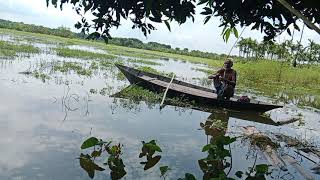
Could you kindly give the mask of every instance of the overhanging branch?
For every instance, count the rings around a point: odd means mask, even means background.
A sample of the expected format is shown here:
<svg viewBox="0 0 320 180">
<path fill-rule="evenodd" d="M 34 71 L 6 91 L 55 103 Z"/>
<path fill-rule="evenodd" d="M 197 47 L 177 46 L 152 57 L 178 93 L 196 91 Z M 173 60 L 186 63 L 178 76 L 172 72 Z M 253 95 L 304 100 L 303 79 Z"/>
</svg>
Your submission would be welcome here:
<svg viewBox="0 0 320 180">
<path fill-rule="evenodd" d="M 290 11 L 292 13 L 296 16 L 304 21 L 304 23 L 314 30 L 319 34 L 320 34 L 320 30 L 319 27 L 318 27 L 314 24 L 306 17 L 298 11 L 295 9 L 288 3 L 284 0 L 277 0 L 277 1 Z"/>
</svg>

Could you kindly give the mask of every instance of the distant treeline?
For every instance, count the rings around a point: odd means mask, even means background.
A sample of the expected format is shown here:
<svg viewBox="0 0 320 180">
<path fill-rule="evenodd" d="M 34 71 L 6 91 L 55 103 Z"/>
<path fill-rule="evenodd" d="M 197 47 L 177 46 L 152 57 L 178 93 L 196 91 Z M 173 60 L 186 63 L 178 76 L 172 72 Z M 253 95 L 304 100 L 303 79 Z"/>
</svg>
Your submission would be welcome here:
<svg viewBox="0 0 320 180">
<path fill-rule="evenodd" d="M 110 44 L 112 44 L 129 47 L 144 49 L 157 51 L 176 54 L 187 55 L 191 56 L 198 57 L 213 59 L 220 59 L 226 57 L 226 55 L 224 54 L 220 54 L 198 51 L 200 50 L 190 50 L 187 48 L 182 49 L 178 48 L 173 48 L 169 45 L 153 42 L 144 43 L 141 41 L 137 39 L 133 38 L 114 38 L 109 41 Z"/>
<path fill-rule="evenodd" d="M 296 61 L 311 62 L 320 62 L 320 45 L 315 43 L 314 41 L 310 40 L 308 45 L 304 47 L 297 42 L 295 44 L 292 40 L 290 41 L 285 41 L 282 43 L 276 43 L 271 41 L 267 42 L 258 42 L 250 38 L 241 38 L 236 46 L 239 48 L 239 54 L 238 58 L 250 60 L 264 59 L 277 60 L 282 59 L 280 60 L 292 61 L 296 64 Z M 196 50 L 190 50 L 187 48 L 179 49 L 181 48 L 173 48 L 169 45 L 153 42 L 143 43 L 141 40 L 133 38 L 121 38 L 115 37 L 108 41 L 111 44 L 128 47 L 151 50 L 170 53 L 213 59 L 217 60 L 221 59 L 225 59 L 226 54 L 219 54 L 207 52 Z M 12 29 L 20 31 L 31 32 L 52 35 L 69 38 L 76 38 L 85 39 L 87 36 L 81 33 L 76 33 L 72 32 L 69 28 L 63 27 L 56 28 L 51 28 L 35 25 L 29 24 L 25 24 L 21 22 L 14 22 L 0 19 L 0 28 Z"/>
<path fill-rule="evenodd" d="M 239 49 L 239 56 L 248 59 L 254 59 L 252 60 L 259 59 L 280 60 L 293 61 L 294 64 L 296 61 L 305 62 L 315 62 L 320 63 L 320 44 L 315 43 L 314 41 L 309 39 L 307 46 L 302 46 L 299 42 L 295 42 L 292 40 L 287 40 L 281 43 L 276 43 L 271 41 L 267 42 L 257 42 L 256 40 L 249 38 L 242 38 L 237 45 Z"/>
<path fill-rule="evenodd" d="M 71 29 L 64 27 L 60 27 L 56 29 L 47 27 L 29 24 L 25 24 L 21 22 L 14 22 L 0 19 L 0 28 L 3 28 L 16 30 L 20 31 L 37 33 L 44 34 L 52 35 L 69 38 L 75 38 L 78 36 L 73 32 L 69 30 Z"/>
<path fill-rule="evenodd" d="M 190 50 L 187 48 L 182 49 L 178 48 L 173 48 L 169 45 L 153 42 L 143 43 L 141 40 L 133 38 L 122 38 L 114 37 L 108 42 L 111 44 L 128 47 L 143 49 L 165 52 L 191 56 L 207 58 L 213 59 L 217 59 L 224 58 L 226 55 L 223 54 L 221 55 L 214 53 L 204 52 L 196 50 Z M 85 40 L 86 36 L 80 33 L 76 33 L 72 32 L 69 28 L 64 27 L 54 28 L 50 28 L 31 24 L 27 24 L 20 22 L 14 22 L 0 19 L 0 28 L 12 29 L 15 30 L 29 32 L 44 34 L 52 35 L 69 38 L 80 38 Z"/>
</svg>

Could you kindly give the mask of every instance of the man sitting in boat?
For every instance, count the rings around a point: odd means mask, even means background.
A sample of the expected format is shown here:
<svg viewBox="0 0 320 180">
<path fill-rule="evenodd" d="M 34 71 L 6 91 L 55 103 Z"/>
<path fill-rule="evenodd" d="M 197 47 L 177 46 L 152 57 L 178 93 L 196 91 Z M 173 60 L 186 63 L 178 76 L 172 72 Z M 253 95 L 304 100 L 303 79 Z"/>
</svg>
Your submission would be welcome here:
<svg viewBox="0 0 320 180">
<path fill-rule="evenodd" d="M 216 72 L 216 73 L 208 77 L 209 79 L 213 79 L 214 80 L 214 84 L 218 98 L 228 100 L 234 95 L 234 91 L 236 84 L 236 78 L 237 74 L 235 70 L 232 69 L 233 63 L 232 59 L 230 58 L 228 58 L 224 63 L 224 67 Z"/>
</svg>

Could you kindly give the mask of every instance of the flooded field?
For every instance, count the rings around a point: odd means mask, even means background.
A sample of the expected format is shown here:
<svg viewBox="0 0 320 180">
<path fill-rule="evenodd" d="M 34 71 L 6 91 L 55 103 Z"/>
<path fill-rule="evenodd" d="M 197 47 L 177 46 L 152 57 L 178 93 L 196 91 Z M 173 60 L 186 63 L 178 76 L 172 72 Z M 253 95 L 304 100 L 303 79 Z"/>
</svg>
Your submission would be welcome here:
<svg viewBox="0 0 320 180">
<path fill-rule="evenodd" d="M 304 105 L 298 104 L 299 97 L 287 95 L 280 92 L 273 95 L 242 87 L 237 90 L 237 95 L 248 95 L 254 99 L 272 103 L 286 104 L 283 109 L 275 109 L 263 115 L 257 113 L 236 111 L 223 109 L 197 110 L 190 105 L 171 104 L 160 110 L 161 95 L 157 95 L 137 87 L 127 87 L 131 85 L 113 64 L 118 63 L 144 70 L 170 76 L 174 73 L 177 79 L 212 88 L 211 82 L 207 80 L 207 75 L 213 68 L 203 64 L 196 64 L 178 59 L 157 54 L 140 54 L 127 51 L 122 47 L 120 52 L 116 50 L 116 46 L 108 49 L 101 45 L 95 45 L 91 42 L 86 43 L 70 42 L 59 40 L 53 41 L 33 35 L 2 33 L 0 39 L 3 44 L 3 49 L 0 53 L 0 92 L 1 96 L 0 117 L 0 144 L 1 148 L 0 163 L 0 179 L 119 179 L 164 179 L 193 178 L 201 179 L 207 177 L 211 172 L 237 179 L 241 176 L 259 177 L 264 176 L 268 179 L 319 179 L 320 136 L 320 110 L 310 102 L 314 102 L 317 97 L 307 96 Z M 124 90 L 121 96 L 113 96 Z"/>
</svg>

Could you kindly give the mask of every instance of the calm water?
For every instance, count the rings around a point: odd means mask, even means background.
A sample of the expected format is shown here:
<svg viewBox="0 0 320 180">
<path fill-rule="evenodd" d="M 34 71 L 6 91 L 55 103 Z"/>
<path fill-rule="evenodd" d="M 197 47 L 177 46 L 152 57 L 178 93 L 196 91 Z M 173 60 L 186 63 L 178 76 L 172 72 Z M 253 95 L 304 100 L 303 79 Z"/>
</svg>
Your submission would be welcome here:
<svg viewBox="0 0 320 180">
<path fill-rule="evenodd" d="M 116 99 L 108 96 L 119 91 L 130 84 L 125 80 L 118 80 L 116 76 L 118 72 L 115 68 L 108 70 L 95 70 L 91 77 L 80 76 L 73 72 L 63 73 L 51 71 L 50 62 L 69 61 L 90 64 L 90 62 L 73 58 L 63 58 L 58 56 L 49 48 L 53 45 L 37 44 L 43 49 L 43 53 L 27 57 L 23 56 L 15 59 L 5 60 L 0 60 L 0 92 L 1 96 L 0 117 L 0 179 L 58 179 L 90 179 L 87 173 L 79 165 L 79 155 L 90 151 L 81 150 L 80 146 L 84 140 L 92 136 L 123 144 L 123 153 L 122 157 L 127 174 L 123 179 L 161 179 L 159 167 L 167 165 L 172 169 L 168 174 L 169 179 L 176 179 L 188 172 L 202 179 L 202 174 L 197 161 L 207 155 L 200 150 L 207 142 L 207 137 L 203 130 L 199 130 L 200 124 L 208 119 L 220 119 L 228 123 L 227 135 L 238 136 L 243 133 L 242 127 L 254 126 L 261 132 L 272 137 L 277 134 L 282 134 L 303 140 L 317 147 L 319 146 L 319 131 L 320 117 L 319 110 L 309 108 L 298 108 L 293 105 L 288 105 L 282 110 L 273 110 L 269 116 L 274 120 L 283 120 L 302 115 L 303 122 L 299 121 L 283 126 L 274 126 L 255 122 L 262 118 L 256 115 L 245 114 L 237 112 L 226 113 L 226 111 L 218 110 L 214 113 L 203 112 L 191 109 L 168 106 L 160 110 L 158 103 L 150 107 L 144 102 L 136 104 L 124 99 Z M 246 171 L 248 167 L 252 166 L 257 156 L 257 163 L 268 163 L 262 152 L 251 147 L 249 142 L 240 138 L 231 145 L 233 161 L 231 175 L 240 170 Z M 161 71 L 175 72 L 179 78 L 189 82 L 198 83 L 195 78 L 205 78 L 205 73 L 199 72 L 192 68 L 206 68 L 206 66 L 171 60 L 167 61 L 157 60 L 164 66 L 151 66 Z M 162 150 L 160 162 L 154 167 L 144 172 L 141 160 L 138 156 L 142 146 L 141 141 L 148 141 L 156 139 Z M 299 179 L 303 178 L 298 171 L 290 166 L 288 171 L 281 171 L 278 167 L 273 167 L 272 176 L 276 179 Z M 277 151 L 281 154 L 289 154 L 296 157 L 314 178 L 320 178 L 309 170 L 315 164 L 294 153 L 292 149 L 283 145 Z M 40 64 L 48 65 L 42 70 L 52 77 L 44 82 L 31 76 L 18 73 L 27 70 L 37 70 L 41 68 Z M 95 162 L 106 169 L 102 172 L 96 171 L 94 179 L 110 179 L 108 167 L 102 165 L 106 158 L 98 158 Z M 99 91 L 104 88 L 108 90 L 105 95 L 90 93 L 90 89 L 95 89 Z M 74 46 L 70 48 L 95 51 L 93 47 Z M 276 99 L 256 95 L 256 98 L 270 102 Z M 6 36 L 1 39 L 11 39 Z"/>
</svg>

